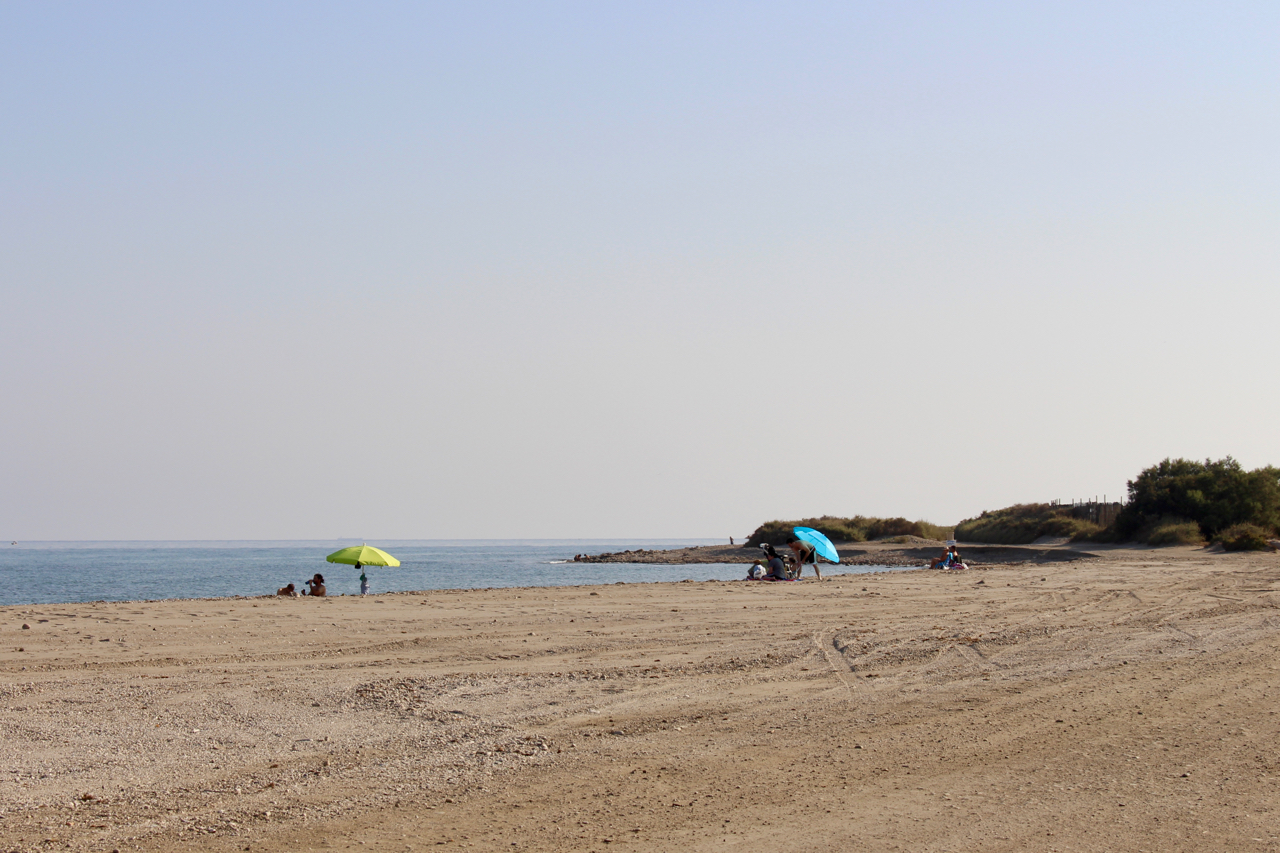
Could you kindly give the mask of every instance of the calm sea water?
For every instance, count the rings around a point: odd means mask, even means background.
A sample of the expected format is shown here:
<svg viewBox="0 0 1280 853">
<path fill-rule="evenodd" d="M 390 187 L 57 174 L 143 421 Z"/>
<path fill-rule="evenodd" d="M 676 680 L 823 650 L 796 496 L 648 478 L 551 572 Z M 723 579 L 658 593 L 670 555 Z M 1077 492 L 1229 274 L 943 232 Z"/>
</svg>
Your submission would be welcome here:
<svg viewBox="0 0 1280 853">
<path fill-rule="evenodd" d="M 290 582 L 303 589 L 302 582 L 318 571 L 324 575 L 329 595 L 359 593 L 358 571 L 352 566 L 325 563 L 324 556 L 358 541 L 328 541 L 98 542 L 23 542 L 0 545 L 0 605 L 116 600 L 145 600 L 270 594 Z M 664 565 L 572 563 L 574 554 L 718 544 L 721 540 L 386 540 L 375 543 L 402 561 L 398 568 L 367 567 L 371 592 L 440 589 L 576 585 L 743 578 L 745 564 Z M 875 572 L 884 568 L 826 566 L 823 574 Z"/>
</svg>

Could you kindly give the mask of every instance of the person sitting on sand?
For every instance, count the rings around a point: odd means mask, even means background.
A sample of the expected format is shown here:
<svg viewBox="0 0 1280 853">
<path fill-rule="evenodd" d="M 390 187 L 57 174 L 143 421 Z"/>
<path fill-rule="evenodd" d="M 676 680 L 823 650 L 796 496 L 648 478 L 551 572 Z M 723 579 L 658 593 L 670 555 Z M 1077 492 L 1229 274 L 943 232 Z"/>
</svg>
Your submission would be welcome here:
<svg viewBox="0 0 1280 853">
<path fill-rule="evenodd" d="M 938 558 L 931 563 L 930 568 L 946 570 L 959 569 L 963 569 L 967 568 L 962 559 L 954 543 Z"/>
<path fill-rule="evenodd" d="M 298 597 L 298 593 L 293 583 L 289 583 L 288 585 L 277 590 L 276 596 Z"/>
<path fill-rule="evenodd" d="M 305 582 L 309 588 L 309 595 L 322 597 L 326 595 L 326 590 L 323 577 L 320 573 L 316 573 L 312 579 Z"/>
<path fill-rule="evenodd" d="M 804 565 L 811 566 L 818 580 L 822 581 L 820 570 L 817 563 L 816 549 L 809 543 L 803 542 L 793 535 L 788 541 L 789 546 L 795 554 L 796 564 L 796 579 L 802 578 Z"/>
<path fill-rule="evenodd" d="M 763 579 L 771 581 L 784 581 L 790 579 L 787 569 L 780 556 L 772 545 L 765 543 L 761 548 L 766 559 L 767 569 Z"/>
</svg>

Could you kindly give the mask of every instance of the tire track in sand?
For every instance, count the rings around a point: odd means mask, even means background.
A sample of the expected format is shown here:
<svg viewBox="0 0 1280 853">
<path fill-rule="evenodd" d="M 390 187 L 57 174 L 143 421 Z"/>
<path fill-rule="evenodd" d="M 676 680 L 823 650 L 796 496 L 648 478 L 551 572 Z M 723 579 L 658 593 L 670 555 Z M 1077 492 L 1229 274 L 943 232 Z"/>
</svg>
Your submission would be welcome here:
<svg viewBox="0 0 1280 853">
<path fill-rule="evenodd" d="M 813 641 L 826 660 L 829 667 L 846 689 L 852 694 L 856 693 L 856 687 L 853 667 L 834 644 L 835 637 L 842 627 L 832 627 L 817 630 L 813 636 Z"/>
</svg>

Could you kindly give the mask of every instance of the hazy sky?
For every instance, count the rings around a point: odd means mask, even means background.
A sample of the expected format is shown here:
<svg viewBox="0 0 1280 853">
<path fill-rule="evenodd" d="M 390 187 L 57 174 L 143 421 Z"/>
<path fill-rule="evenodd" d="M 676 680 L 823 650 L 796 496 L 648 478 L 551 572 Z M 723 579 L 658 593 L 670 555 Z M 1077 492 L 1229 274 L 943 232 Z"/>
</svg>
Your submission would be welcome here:
<svg viewBox="0 0 1280 853">
<path fill-rule="evenodd" d="M 902 515 L 945 523 L 1011 503 L 1123 493 L 1126 480 L 1166 456 L 1235 457 L 1248 467 L 1280 463 L 1280 6 L 1273 2 L 603 3 L 74 3 L 0 3 L 0 537 L 20 539 L 180 538 L 744 536 L 763 520 L 825 514 Z"/>
</svg>

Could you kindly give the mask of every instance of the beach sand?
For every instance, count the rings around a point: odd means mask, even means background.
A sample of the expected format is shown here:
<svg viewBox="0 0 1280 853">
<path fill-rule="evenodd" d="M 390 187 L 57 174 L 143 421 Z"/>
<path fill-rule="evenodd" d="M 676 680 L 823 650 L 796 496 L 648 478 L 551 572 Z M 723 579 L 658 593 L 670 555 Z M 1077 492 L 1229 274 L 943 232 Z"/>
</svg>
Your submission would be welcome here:
<svg viewBox="0 0 1280 853">
<path fill-rule="evenodd" d="M 243 599 L 5 607 L 0 614 L 0 850 L 591 850 L 767 851 L 1278 850 L 1280 840 L 1280 555 L 1212 553 L 1198 548 L 1102 548 L 1083 561 L 1000 564 L 966 572 L 890 572 L 792 584 L 709 582 L 438 592 L 324 599 Z"/>
</svg>

